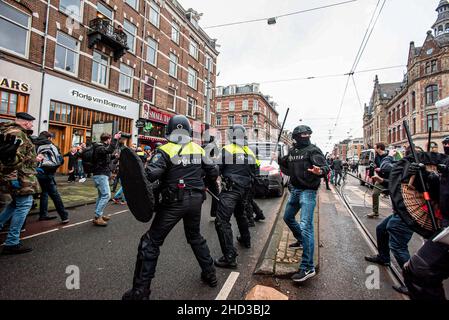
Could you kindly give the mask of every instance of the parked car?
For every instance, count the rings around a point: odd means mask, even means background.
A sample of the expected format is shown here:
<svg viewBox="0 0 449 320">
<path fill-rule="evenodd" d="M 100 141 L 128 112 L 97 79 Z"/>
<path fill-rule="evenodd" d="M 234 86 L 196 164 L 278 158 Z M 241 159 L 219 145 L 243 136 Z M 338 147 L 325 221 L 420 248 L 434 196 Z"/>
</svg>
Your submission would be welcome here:
<svg viewBox="0 0 449 320">
<path fill-rule="evenodd" d="M 368 150 L 362 151 L 359 162 L 359 178 L 363 180 L 359 182 L 363 187 L 367 181 L 369 183 L 373 183 L 373 182 L 370 176 L 370 167 L 375 164 L 374 163 L 375 155 L 375 151 L 374 149 L 370 149 Z"/>
<path fill-rule="evenodd" d="M 290 178 L 281 172 L 280 167 L 276 159 L 272 161 L 272 155 L 277 144 L 273 142 L 249 142 L 248 145 L 253 151 L 261 163 L 260 169 L 260 173 L 256 178 L 256 196 L 261 196 L 265 197 L 273 194 L 278 197 L 282 196 Z M 282 157 L 288 154 L 288 146 L 283 143 L 280 143 L 277 150 L 278 156 Z"/>
</svg>

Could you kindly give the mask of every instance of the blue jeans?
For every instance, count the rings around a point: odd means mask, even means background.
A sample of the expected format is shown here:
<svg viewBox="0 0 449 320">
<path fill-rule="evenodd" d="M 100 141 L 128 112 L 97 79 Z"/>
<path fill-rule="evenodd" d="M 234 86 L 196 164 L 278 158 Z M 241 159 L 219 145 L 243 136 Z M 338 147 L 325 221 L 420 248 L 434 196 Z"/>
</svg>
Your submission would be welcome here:
<svg viewBox="0 0 449 320">
<path fill-rule="evenodd" d="M 0 215 L 0 230 L 11 217 L 9 232 L 5 241 L 5 246 L 12 246 L 20 244 L 20 232 L 25 221 L 27 215 L 32 207 L 33 199 L 33 195 L 28 195 L 26 196 L 13 196 L 13 200 L 3 211 Z"/>
<path fill-rule="evenodd" d="M 96 203 L 95 213 L 96 217 L 101 217 L 103 214 L 103 212 L 107 205 L 111 197 L 111 193 L 109 183 L 109 177 L 105 175 L 97 175 L 93 177 L 93 179 L 96 187 L 98 191 L 98 197 Z"/>
<path fill-rule="evenodd" d="M 304 190 L 293 187 L 284 213 L 284 220 L 297 240 L 303 244 L 303 250 L 302 261 L 298 269 L 308 271 L 314 269 L 314 221 L 314 211 L 316 203 L 316 199 L 317 191 L 313 190 Z M 295 220 L 298 213 L 301 209 L 300 221 L 299 223 Z"/>
<path fill-rule="evenodd" d="M 121 188 L 118 190 L 114 196 L 114 199 L 124 201 L 126 201 L 123 191 L 123 187 L 119 187 Z"/>
<path fill-rule="evenodd" d="M 397 214 L 392 214 L 381 222 L 376 229 L 377 241 L 380 258 L 386 262 L 390 262 L 390 249 L 393 254 L 400 267 L 403 268 L 404 264 L 410 259 L 410 254 L 408 248 L 408 244 L 413 235 L 413 231 L 407 226 Z"/>
</svg>

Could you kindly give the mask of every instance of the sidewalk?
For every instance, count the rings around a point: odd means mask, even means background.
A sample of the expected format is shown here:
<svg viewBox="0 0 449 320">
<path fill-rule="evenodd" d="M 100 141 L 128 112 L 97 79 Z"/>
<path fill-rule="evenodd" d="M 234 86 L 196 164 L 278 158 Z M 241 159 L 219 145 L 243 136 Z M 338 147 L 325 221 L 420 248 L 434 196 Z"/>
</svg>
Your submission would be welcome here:
<svg viewBox="0 0 449 320">
<path fill-rule="evenodd" d="M 280 209 L 276 222 L 273 228 L 272 234 L 256 269 L 255 274 L 262 275 L 270 275 L 278 277 L 290 277 L 299 270 L 298 269 L 301 260 L 302 250 L 290 249 L 287 247 L 291 244 L 297 241 L 288 227 L 283 220 L 283 216 L 286 204 L 290 195 L 287 194 Z M 317 203 L 314 215 L 314 231 L 315 241 L 314 260 L 317 272 L 319 268 L 319 220 L 320 194 L 317 195 Z M 297 217 L 299 220 L 299 213 Z"/>
<path fill-rule="evenodd" d="M 63 201 L 64 205 L 67 209 L 86 205 L 91 204 L 96 202 L 97 194 L 97 190 L 94 185 L 93 179 L 89 178 L 83 183 L 76 182 L 68 183 L 67 180 L 68 176 L 58 175 L 56 177 L 57 187 Z M 39 199 L 36 199 L 34 203 L 38 206 L 30 211 L 30 215 L 38 214 L 39 210 Z M 53 201 L 49 198 L 48 205 L 48 211 L 54 211 L 55 209 Z"/>
</svg>

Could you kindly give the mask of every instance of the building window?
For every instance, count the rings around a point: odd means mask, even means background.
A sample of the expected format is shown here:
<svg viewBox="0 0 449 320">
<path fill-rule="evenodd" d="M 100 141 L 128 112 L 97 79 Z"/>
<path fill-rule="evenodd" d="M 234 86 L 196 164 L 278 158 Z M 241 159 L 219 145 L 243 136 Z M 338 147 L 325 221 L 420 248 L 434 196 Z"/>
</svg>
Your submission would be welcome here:
<svg viewBox="0 0 449 320">
<path fill-rule="evenodd" d="M 222 102 L 221 104 L 221 102 L 217 102 L 216 109 L 217 112 L 221 111 Z"/>
<path fill-rule="evenodd" d="M 391 130 L 389 130 L 388 135 L 388 144 L 392 143 L 391 136 L 392 133 Z"/>
<path fill-rule="evenodd" d="M 4 91 L 1 91 L 1 99 L 0 110 L 0 114 L 7 115 L 15 116 L 15 115 L 17 111 L 18 100 L 18 96 L 16 93 L 12 93 Z"/>
<path fill-rule="evenodd" d="M 124 64 L 121 64 L 120 67 L 119 88 L 119 92 L 122 93 L 129 95 L 132 95 L 133 86 L 133 82 L 134 70 L 130 67 Z"/>
<path fill-rule="evenodd" d="M 127 37 L 127 45 L 130 49 L 128 50 L 132 53 L 135 53 L 135 39 L 137 30 L 136 26 L 126 20 L 124 22 L 124 32 L 126 33 Z"/>
<path fill-rule="evenodd" d="M 98 2 L 97 5 L 97 17 L 99 17 L 105 19 L 105 18 L 110 20 L 113 21 L 113 10 L 106 6 L 100 2 Z"/>
<path fill-rule="evenodd" d="M 167 109 L 172 111 L 176 111 L 176 90 L 172 88 L 168 88 L 167 103 Z"/>
<path fill-rule="evenodd" d="M 178 59 L 178 58 L 175 54 L 171 53 L 170 54 L 169 72 L 169 75 L 175 78 L 177 78 Z"/>
<path fill-rule="evenodd" d="M 242 118 L 242 125 L 247 125 L 248 123 L 248 115 L 243 115 Z"/>
<path fill-rule="evenodd" d="M 258 115 L 253 115 L 253 122 L 256 127 L 258 123 Z"/>
<path fill-rule="evenodd" d="M 395 141 L 396 143 L 396 128 L 393 128 L 392 139 L 393 144 Z"/>
<path fill-rule="evenodd" d="M 191 39 L 190 38 L 189 53 L 192 57 L 193 57 L 198 60 L 198 44 L 195 40 Z"/>
<path fill-rule="evenodd" d="M 154 104 L 155 102 L 155 92 L 156 80 L 150 77 L 146 76 L 145 75 L 144 92 L 144 100 L 145 100 L 151 104 Z"/>
<path fill-rule="evenodd" d="M 147 55 L 147 62 L 155 66 L 157 66 L 157 56 L 158 46 L 158 42 L 151 38 L 148 38 Z"/>
<path fill-rule="evenodd" d="M 234 125 L 235 121 L 235 117 L 233 116 L 228 116 L 228 125 L 230 126 Z"/>
<path fill-rule="evenodd" d="M 229 104 L 229 111 L 235 111 L 235 101 L 230 101 Z"/>
<path fill-rule="evenodd" d="M 402 139 L 401 134 L 401 127 L 400 124 L 397 128 L 397 141 L 400 141 Z"/>
<path fill-rule="evenodd" d="M 259 109 L 259 105 L 258 100 L 253 100 L 253 109 L 254 111 L 258 111 Z"/>
<path fill-rule="evenodd" d="M 59 9 L 59 10 L 72 17 L 76 17 L 78 19 L 76 20 L 81 20 L 81 0 L 60 0 Z"/>
<path fill-rule="evenodd" d="M 172 24 L 172 30 L 171 37 L 172 41 L 173 41 L 177 44 L 179 44 L 180 34 L 180 25 L 173 21 Z"/>
<path fill-rule="evenodd" d="M 109 62 L 109 57 L 96 51 L 93 52 L 92 73 L 92 81 L 101 85 L 106 86 L 108 85 L 108 78 Z"/>
<path fill-rule="evenodd" d="M 392 123 L 396 122 L 396 109 L 393 109 L 392 114 Z"/>
<path fill-rule="evenodd" d="M 160 8 L 157 4 L 152 1 L 151 3 L 150 1 L 150 21 L 155 27 L 159 28 L 160 18 Z"/>
<path fill-rule="evenodd" d="M 222 120 L 221 116 L 217 115 L 216 118 L 216 125 L 218 126 L 222 125 Z"/>
<path fill-rule="evenodd" d="M 223 94 L 223 87 L 218 87 L 216 90 L 216 96 L 222 96 Z"/>
<path fill-rule="evenodd" d="M 438 86 L 436 85 L 431 85 L 426 88 L 426 104 L 427 106 L 432 105 L 436 104 L 435 103 L 438 99 Z"/>
<path fill-rule="evenodd" d="M 138 6 L 139 0 L 125 0 L 126 3 L 130 5 L 130 6 L 136 10 L 138 10 Z"/>
<path fill-rule="evenodd" d="M 0 30 L 2 30 L 0 40 L 0 47 L 6 50 L 24 57 L 27 57 L 29 44 L 29 33 L 31 22 L 31 17 L 24 13 L 3 2 L 0 1 Z"/>
<path fill-rule="evenodd" d="M 78 44 L 77 40 L 71 37 L 60 32 L 57 32 L 57 41 L 55 57 L 55 68 L 69 73 L 76 74 L 77 70 L 78 60 Z"/>
<path fill-rule="evenodd" d="M 189 66 L 188 73 L 188 83 L 189 87 L 194 88 L 192 89 L 197 90 L 197 71 L 190 67 Z"/>
<path fill-rule="evenodd" d="M 197 101 L 194 99 L 190 97 L 188 97 L 187 100 L 187 116 L 191 117 L 192 118 L 196 118 L 196 109 Z"/>
<path fill-rule="evenodd" d="M 416 125 L 416 118 L 413 118 L 412 129 L 413 134 L 416 134 L 416 128 L 417 130 Z"/>
<path fill-rule="evenodd" d="M 391 125 L 392 124 L 391 120 L 392 120 L 391 114 L 391 110 L 388 114 L 388 124 Z"/>
<path fill-rule="evenodd" d="M 205 60 L 205 65 L 206 69 L 212 72 L 213 66 L 213 62 L 212 58 L 208 55 L 206 55 Z"/>
<path fill-rule="evenodd" d="M 396 111 L 397 112 L 396 115 L 396 120 L 399 121 L 400 119 L 401 109 L 400 111 L 401 107 L 399 104 Z"/>
<path fill-rule="evenodd" d="M 429 128 L 432 128 L 432 131 L 439 131 L 439 127 L 438 114 L 434 114 L 430 115 L 427 115 L 427 133 L 429 130 Z"/>
<path fill-rule="evenodd" d="M 236 93 L 236 86 L 232 85 L 234 86 L 230 86 L 229 91 L 231 92 L 229 94 L 231 95 L 235 95 Z"/>
<path fill-rule="evenodd" d="M 248 110 L 249 105 L 249 101 L 247 100 L 243 100 L 242 106 L 242 110 L 246 110 L 244 111 Z"/>
</svg>

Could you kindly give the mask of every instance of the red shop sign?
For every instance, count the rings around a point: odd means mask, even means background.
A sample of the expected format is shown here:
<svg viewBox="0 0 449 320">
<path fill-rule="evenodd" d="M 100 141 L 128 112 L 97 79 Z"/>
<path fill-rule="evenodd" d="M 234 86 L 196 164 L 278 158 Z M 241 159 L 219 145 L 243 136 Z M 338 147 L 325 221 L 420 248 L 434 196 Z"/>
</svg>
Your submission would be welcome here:
<svg viewBox="0 0 449 320">
<path fill-rule="evenodd" d="M 168 124 L 169 121 L 172 116 L 170 114 L 164 113 L 152 107 L 149 104 L 145 103 L 143 105 L 143 113 L 142 118 L 155 122 L 164 124 Z"/>
</svg>

